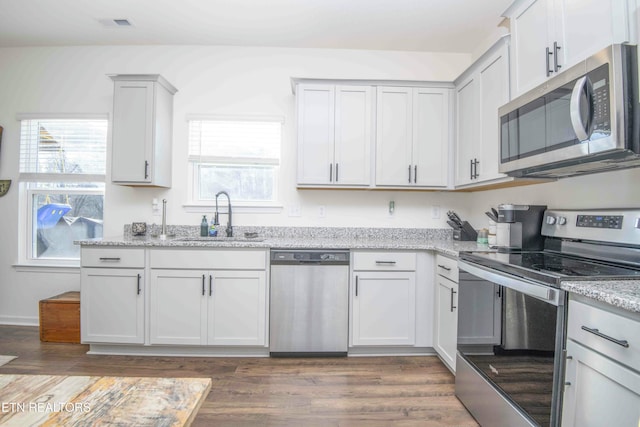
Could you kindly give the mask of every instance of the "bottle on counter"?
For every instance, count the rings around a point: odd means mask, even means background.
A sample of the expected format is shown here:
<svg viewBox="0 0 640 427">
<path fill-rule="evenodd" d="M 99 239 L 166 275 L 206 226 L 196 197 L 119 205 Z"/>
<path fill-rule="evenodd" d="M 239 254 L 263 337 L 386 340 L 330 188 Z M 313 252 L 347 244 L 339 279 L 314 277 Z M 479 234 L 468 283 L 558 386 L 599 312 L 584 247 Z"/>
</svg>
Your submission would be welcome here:
<svg viewBox="0 0 640 427">
<path fill-rule="evenodd" d="M 216 237 L 218 232 L 217 227 L 217 225 L 215 219 L 215 215 L 214 218 L 212 218 L 209 228 L 209 234 L 208 232 L 209 237 Z"/>
<path fill-rule="evenodd" d="M 208 235 L 208 222 L 205 214 L 203 216 L 201 224 L 200 235 L 202 237 L 207 237 Z"/>
</svg>

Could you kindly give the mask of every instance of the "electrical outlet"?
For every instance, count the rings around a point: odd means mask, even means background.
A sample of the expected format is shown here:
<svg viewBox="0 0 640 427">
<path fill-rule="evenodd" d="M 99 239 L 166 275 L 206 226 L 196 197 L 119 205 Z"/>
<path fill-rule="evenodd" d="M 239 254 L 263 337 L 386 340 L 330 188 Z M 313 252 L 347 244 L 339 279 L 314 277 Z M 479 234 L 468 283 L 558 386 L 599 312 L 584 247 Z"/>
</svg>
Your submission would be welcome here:
<svg viewBox="0 0 640 427">
<path fill-rule="evenodd" d="M 432 219 L 440 219 L 440 206 L 432 206 Z"/>
<path fill-rule="evenodd" d="M 318 208 L 318 215 L 320 218 L 324 218 L 326 214 L 326 209 L 324 205 L 320 205 Z"/>
<path fill-rule="evenodd" d="M 395 201 L 390 201 L 388 207 L 388 212 L 389 216 L 393 216 L 395 212 Z"/>
<path fill-rule="evenodd" d="M 301 210 L 300 205 L 296 204 L 296 205 L 289 206 L 289 211 L 288 216 L 291 217 L 300 217 L 301 215 Z"/>
<path fill-rule="evenodd" d="M 155 216 L 159 216 L 161 215 L 161 211 L 158 199 L 156 198 L 155 197 L 152 201 L 152 215 Z"/>
</svg>

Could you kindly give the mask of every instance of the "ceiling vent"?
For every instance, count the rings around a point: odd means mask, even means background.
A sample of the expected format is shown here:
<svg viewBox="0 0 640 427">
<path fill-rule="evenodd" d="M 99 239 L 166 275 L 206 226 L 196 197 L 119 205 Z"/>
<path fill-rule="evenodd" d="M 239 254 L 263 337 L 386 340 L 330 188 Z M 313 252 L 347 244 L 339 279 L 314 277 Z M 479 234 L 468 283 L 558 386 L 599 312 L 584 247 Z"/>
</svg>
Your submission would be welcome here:
<svg viewBox="0 0 640 427">
<path fill-rule="evenodd" d="M 98 21 L 104 26 L 107 27 L 112 27 L 129 28 L 133 27 L 133 23 L 128 19 L 122 18 L 118 18 L 120 19 L 102 19 Z"/>
</svg>

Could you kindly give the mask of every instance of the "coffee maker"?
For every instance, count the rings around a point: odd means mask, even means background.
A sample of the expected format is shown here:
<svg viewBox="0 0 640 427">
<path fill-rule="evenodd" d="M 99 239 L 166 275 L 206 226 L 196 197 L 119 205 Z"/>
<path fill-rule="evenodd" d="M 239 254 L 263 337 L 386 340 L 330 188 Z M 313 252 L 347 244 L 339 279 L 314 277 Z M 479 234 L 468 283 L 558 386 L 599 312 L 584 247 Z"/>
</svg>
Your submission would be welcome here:
<svg viewBox="0 0 640 427">
<path fill-rule="evenodd" d="M 496 234 L 496 245 L 499 251 L 515 251 L 519 250 L 532 251 L 542 250 L 544 246 L 544 238 L 541 234 L 541 230 L 544 214 L 547 206 L 543 205 L 526 205 L 502 204 L 498 206 L 498 218 Z"/>
</svg>

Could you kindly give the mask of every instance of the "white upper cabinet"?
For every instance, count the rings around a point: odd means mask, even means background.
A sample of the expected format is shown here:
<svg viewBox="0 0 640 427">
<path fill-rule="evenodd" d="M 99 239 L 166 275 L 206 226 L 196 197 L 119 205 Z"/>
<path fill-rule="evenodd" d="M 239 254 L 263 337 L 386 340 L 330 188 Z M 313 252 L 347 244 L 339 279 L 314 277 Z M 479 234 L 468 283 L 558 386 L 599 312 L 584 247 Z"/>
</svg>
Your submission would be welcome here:
<svg viewBox="0 0 640 427">
<path fill-rule="evenodd" d="M 500 144 L 498 108 L 509 101 L 509 60 L 507 39 L 502 39 L 464 73 L 456 82 L 456 162 L 455 185 L 467 187 L 512 180 L 499 172 L 499 150 Z"/>
<path fill-rule="evenodd" d="M 444 88 L 377 87 L 376 130 L 376 186 L 411 187 L 432 187 L 440 188 L 448 186 L 449 143 L 450 89 Z"/>
<path fill-rule="evenodd" d="M 171 187 L 172 126 L 173 116 L 173 96 L 177 90 L 160 75 L 117 75 L 111 77 L 114 82 L 114 90 L 111 179 L 113 183 L 121 185 Z"/>
<path fill-rule="evenodd" d="M 629 9 L 633 3 L 626 0 L 517 0 L 504 14 L 510 19 L 513 48 L 512 61 L 512 94 L 517 96 L 535 87 L 549 77 L 554 76 L 601 49 L 611 44 L 628 42 L 632 40 Z"/>
<path fill-rule="evenodd" d="M 345 86 L 325 84 L 298 84 L 297 89 L 298 155 L 298 186 L 369 186 L 371 181 L 372 111 L 373 106 L 372 88 L 368 86 Z"/>
</svg>

